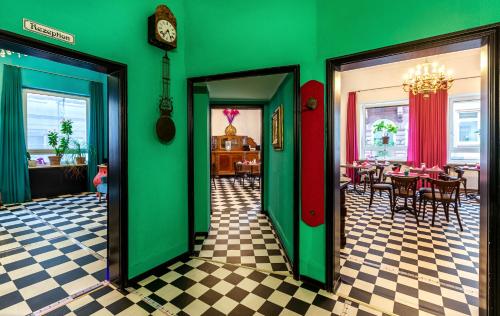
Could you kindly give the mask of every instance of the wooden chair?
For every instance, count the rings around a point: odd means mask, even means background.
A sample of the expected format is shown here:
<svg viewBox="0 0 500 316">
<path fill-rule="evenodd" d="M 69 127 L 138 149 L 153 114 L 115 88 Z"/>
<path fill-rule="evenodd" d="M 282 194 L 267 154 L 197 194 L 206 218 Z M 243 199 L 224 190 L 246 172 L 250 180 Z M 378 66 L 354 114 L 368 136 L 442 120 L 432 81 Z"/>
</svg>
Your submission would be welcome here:
<svg viewBox="0 0 500 316">
<path fill-rule="evenodd" d="M 234 162 L 233 167 L 234 165 L 234 170 L 233 185 L 235 185 L 236 179 L 237 178 L 239 178 L 239 182 L 244 186 L 245 176 L 246 178 L 247 173 L 248 172 L 244 170 L 243 165 L 242 163 Z"/>
<path fill-rule="evenodd" d="M 377 170 L 373 169 L 368 171 L 368 175 L 370 183 L 370 200 L 369 207 L 371 207 L 373 202 L 375 191 L 379 191 L 381 197 L 383 191 L 387 191 L 389 196 L 390 205 L 392 216 L 393 218 L 394 212 L 393 206 L 392 189 L 392 185 L 387 183 L 384 183 L 376 182 L 375 177 Z"/>
<path fill-rule="evenodd" d="M 454 180 L 448 181 L 442 180 L 428 179 L 431 184 L 431 192 L 425 193 L 422 197 L 423 202 L 424 206 L 422 217 L 423 219 L 425 217 L 426 207 L 428 201 L 432 201 L 433 211 L 432 222 L 432 226 L 434 226 L 435 219 L 435 215 L 437 211 L 437 204 L 441 203 L 443 206 L 447 222 L 449 221 L 449 209 L 451 204 L 454 204 L 454 211 L 456 215 L 461 231 L 463 230 L 458 210 L 458 203 L 461 180 Z"/>
<path fill-rule="evenodd" d="M 254 186 L 254 182 L 255 184 L 256 179 L 258 179 L 259 187 L 260 189 L 261 175 L 261 171 L 260 164 L 256 164 L 258 165 L 252 165 L 250 174 L 252 183 L 252 189 Z"/>
<path fill-rule="evenodd" d="M 211 167 L 210 173 L 211 181 L 215 189 L 217 189 L 216 183 L 215 179 L 217 175 L 216 165 L 217 164 L 213 163 L 212 162 Z"/>
<path fill-rule="evenodd" d="M 419 224 L 418 215 L 416 206 L 417 190 L 418 177 L 402 177 L 392 176 L 391 179 L 393 191 L 393 204 L 394 210 L 393 214 L 398 211 L 406 210 L 410 213 L 414 215 L 418 226 Z M 399 198 L 404 199 L 404 205 L 397 208 L 397 203 Z M 412 204 L 408 206 L 408 199 L 412 199 Z"/>
<path fill-rule="evenodd" d="M 446 181 L 454 181 L 458 180 L 462 184 L 464 188 L 465 195 L 466 199 L 468 195 L 467 190 L 467 180 L 464 176 L 465 171 L 462 168 L 458 167 L 454 167 L 453 169 L 457 175 L 458 176 L 453 176 L 449 173 L 452 167 L 448 165 L 443 166 L 444 172 L 439 175 L 439 179 Z M 459 204 L 461 207 L 461 203 L 460 196 L 459 194 L 458 199 Z"/>
</svg>

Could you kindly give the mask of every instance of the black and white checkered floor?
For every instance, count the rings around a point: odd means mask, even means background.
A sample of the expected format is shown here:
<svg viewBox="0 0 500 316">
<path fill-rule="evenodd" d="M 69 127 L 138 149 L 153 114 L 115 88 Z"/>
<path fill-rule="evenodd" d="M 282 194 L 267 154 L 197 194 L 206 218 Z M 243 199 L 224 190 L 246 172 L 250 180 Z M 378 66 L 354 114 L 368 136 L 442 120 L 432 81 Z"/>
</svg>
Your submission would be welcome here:
<svg viewBox="0 0 500 316">
<path fill-rule="evenodd" d="M 383 315 L 381 313 L 359 304 L 346 300 L 335 295 L 301 283 L 287 276 L 262 272 L 249 268 L 207 261 L 201 259 L 193 258 L 180 261 L 140 281 L 127 289 L 129 293 L 121 293 L 108 284 L 89 294 L 76 299 L 47 315 L 128 315 L 132 316 L 151 315 L 232 315 L 238 316 L 255 315 L 309 315 L 313 316 L 332 315 Z"/>
<path fill-rule="evenodd" d="M 76 296 L 83 290 L 97 285 L 106 279 L 106 252 L 107 212 L 105 203 L 99 203 L 94 194 L 82 194 L 63 196 L 51 199 L 40 199 L 27 203 L 6 205 L 0 212 L 0 315 L 24 315 L 39 311 L 52 304 Z"/>
<path fill-rule="evenodd" d="M 260 212 L 260 189 L 257 184 L 253 189 L 248 182 L 243 185 L 236 181 L 235 185 L 231 178 L 216 179 L 216 187 L 212 186 L 212 203 L 211 230 L 206 238 L 199 236 L 196 241 L 195 250 L 195 256 L 203 258 L 209 258 L 215 261 L 248 266 L 264 271 L 281 272 L 289 274 L 290 268 L 282 247 L 268 216 Z"/>
<path fill-rule="evenodd" d="M 443 210 L 437 213 L 435 227 L 430 226 L 432 213 L 429 205 L 425 220 L 421 220 L 418 228 L 412 214 L 397 213 L 392 221 L 387 195 L 376 195 L 372 208 L 368 210 L 369 194 L 360 195 L 347 192 L 346 203 L 348 213 L 346 221 L 347 244 L 341 255 L 341 274 L 343 282 L 338 291 L 338 295 L 344 295 L 375 306 L 381 306 L 386 311 L 401 315 L 478 315 L 479 213 L 479 205 L 475 200 L 462 198 L 462 205 L 459 209 L 464 231 L 461 232 L 454 214 L 450 213 L 450 223 L 446 222 Z"/>
</svg>

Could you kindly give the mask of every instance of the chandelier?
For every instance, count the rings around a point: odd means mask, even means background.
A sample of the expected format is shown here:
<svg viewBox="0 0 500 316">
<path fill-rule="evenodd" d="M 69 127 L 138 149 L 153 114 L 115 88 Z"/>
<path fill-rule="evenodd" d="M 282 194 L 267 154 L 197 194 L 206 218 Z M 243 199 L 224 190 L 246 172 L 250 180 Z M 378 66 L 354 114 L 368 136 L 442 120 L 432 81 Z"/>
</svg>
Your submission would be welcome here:
<svg viewBox="0 0 500 316">
<path fill-rule="evenodd" d="M 404 76 L 403 89 L 406 93 L 411 91 L 414 95 L 421 94 L 427 99 L 431 93 L 435 94 L 439 90 L 447 90 L 451 88 L 454 81 L 451 70 L 445 71 L 444 65 L 438 65 L 436 62 L 432 63 L 426 62 L 422 64 L 418 64 L 415 68 L 411 68 Z"/>
<path fill-rule="evenodd" d="M 18 58 L 21 58 L 23 56 L 28 56 L 25 54 L 23 54 L 8 50 L 4 49 L 0 49 L 0 57 L 3 58 L 11 56 L 13 56 L 17 55 Z"/>
</svg>

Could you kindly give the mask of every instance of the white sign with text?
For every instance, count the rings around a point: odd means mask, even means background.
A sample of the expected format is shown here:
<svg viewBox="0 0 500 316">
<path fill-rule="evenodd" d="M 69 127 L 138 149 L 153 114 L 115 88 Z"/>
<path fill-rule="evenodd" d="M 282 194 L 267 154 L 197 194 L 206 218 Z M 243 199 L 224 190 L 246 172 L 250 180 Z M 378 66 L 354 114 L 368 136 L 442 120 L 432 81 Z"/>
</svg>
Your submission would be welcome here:
<svg viewBox="0 0 500 316">
<path fill-rule="evenodd" d="M 58 40 L 72 44 L 75 44 L 75 35 L 68 33 L 46 26 L 30 20 L 23 18 L 23 28 L 24 30 L 39 34 L 45 36 Z"/>
</svg>

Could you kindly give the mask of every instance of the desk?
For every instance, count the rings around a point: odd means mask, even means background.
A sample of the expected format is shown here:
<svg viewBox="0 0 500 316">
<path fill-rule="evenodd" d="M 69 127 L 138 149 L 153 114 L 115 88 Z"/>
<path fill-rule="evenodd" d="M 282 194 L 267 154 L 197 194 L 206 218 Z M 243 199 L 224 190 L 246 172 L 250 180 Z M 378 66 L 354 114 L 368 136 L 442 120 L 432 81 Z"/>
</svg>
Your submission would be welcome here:
<svg viewBox="0 0 500 316">
<path fill-rule="evenodd" d="M 234 175 L 234 163 L 242 161 L 247 160 L 247 161 L 260 160 L 260 151 L 249 151 L 235 150 L 231 151 L 219 150 L 215 150 L 211 152 L 212 164 L 215 164 L 215 170 L 216 176 L 230 175 Z"/>
</svg>

